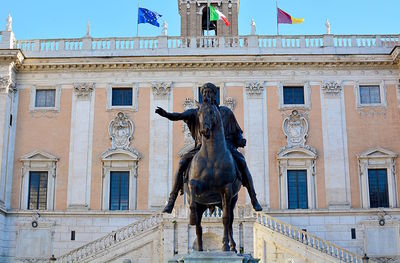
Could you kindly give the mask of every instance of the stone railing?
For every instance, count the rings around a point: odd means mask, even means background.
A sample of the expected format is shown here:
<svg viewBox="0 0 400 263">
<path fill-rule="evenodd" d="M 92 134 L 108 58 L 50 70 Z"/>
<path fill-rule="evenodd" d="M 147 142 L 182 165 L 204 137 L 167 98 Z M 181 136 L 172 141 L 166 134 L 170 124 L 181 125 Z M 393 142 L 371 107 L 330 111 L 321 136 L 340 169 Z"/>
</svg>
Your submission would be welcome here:
<svg viewBox="0 0 400 263">
<path fill-rule="evenodd" d="M 363 263 L 363 259 L 362 256 L 357 255 L 328 241 L 322 239 L 316 236 L 284 222 L 263 213 L 255 213 L 257 223 L 283 235 L 295 240 L 326 254 L 335 258 L 341 262 L 346 262 Z M 375 262 L 371 260 L 368 262 L 372 263 Z"/>
<path fill-rule="evenodd" d="M 22 50 L 26 57 L 57 57 L 80 56 L 116 56 L 137 55 L 146 56 L 159 55 L 234 54 L 366 54 L 388 54 L 394 46 L 399 45 L 400 35 L 277 35 L 250 35 L 248 36 L 224 37 L 194 37 L 188 38 L 173 36 L 143 37 L 128 37 L 94 38 L 88 37 L 69 39 L 50 39 L 16 40 L 11 46 Z M 4 42 L 0 46 L 6 46 Z"/>
<path fill-rule="evenodd" d="M 116 245 L 141 233 L 145 231 L 159 226 L 162 221 L 162 215 L 155 215 L 148 218 L 136 222 L 119 229 L 106 235 L 83 246 L 73 250 L 68 253 L 57 258 L 57 262 L 81 262 L 90 257 L 102 252 L 107 249 Z"/>
</svg>

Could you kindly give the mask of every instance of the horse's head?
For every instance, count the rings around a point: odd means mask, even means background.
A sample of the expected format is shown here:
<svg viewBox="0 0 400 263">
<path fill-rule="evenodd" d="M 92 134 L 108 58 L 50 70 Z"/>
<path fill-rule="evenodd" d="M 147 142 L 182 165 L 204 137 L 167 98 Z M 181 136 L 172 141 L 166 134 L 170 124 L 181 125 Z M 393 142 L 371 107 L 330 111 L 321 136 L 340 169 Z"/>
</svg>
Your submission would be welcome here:
<svg viewBox="0 0 400 263">
<path fill-rule="evenodd" d="M 218 109 L 217 108 L 214 104 L 207 102 L 203 102 L 200 106 L 198 111 L 199 125 L 201 135 L 208 139 L 210 138 L 211 131 L 212 131 L 218 119 L 217 118 Z"/>
</svg>

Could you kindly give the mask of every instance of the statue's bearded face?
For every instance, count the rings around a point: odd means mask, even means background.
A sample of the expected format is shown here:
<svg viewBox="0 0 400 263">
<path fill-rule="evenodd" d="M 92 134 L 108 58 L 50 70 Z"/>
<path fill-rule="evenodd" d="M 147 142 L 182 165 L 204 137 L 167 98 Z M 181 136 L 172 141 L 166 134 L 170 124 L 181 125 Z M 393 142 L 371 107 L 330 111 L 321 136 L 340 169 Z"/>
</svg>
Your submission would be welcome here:
<svg viewBox="0 0 400 263">
<path fill-rule="evenodd" d="M 203 101 L 207 103 L 211 103 L 215 104 L 216 100 L 215 95 L 216 97 L 216 95 L 213 89 L 209 88 L 204 88 L 202 91 L 202 93 Z"/>
</svg>

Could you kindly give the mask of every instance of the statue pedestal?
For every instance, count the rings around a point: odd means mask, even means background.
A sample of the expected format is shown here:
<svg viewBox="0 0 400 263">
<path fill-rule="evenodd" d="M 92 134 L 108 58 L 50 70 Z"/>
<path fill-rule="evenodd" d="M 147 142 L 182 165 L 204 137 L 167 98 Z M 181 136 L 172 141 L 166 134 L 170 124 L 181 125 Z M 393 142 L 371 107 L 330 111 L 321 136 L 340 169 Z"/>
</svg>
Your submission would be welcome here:
<svg viewBox="0 0 400 263">
<path fill-rule="evenodd" d="M 217 251 L 203 252 L 199 252 L 195 251 L 187 255 L 179 256 L 167 262 L 172 263 L 255 263 L 259 261 L 258 259 L 254 259 L 249 255 L 238 255 L 233 252 L 223 252 Z"/>
</svg>

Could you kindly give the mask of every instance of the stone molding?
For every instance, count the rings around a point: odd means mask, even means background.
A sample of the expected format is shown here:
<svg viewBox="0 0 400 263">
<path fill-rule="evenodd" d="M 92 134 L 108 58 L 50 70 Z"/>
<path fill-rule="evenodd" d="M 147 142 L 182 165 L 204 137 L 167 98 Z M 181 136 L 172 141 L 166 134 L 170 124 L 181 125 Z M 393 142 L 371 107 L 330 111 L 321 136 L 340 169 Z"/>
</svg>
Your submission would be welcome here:
<svg viewBox="0 0 400 263">
<path fill-rule="evenodd" d="M 340 95 L 343 89 L 342 85 L 338 84 L 336 81 L 331 81 L 327 82 L 324 82 L 321 86 L 321 88 L 324 93 L 324 94 L 331 95 Z"/>
<path fill-rule="evenodd" d="M 16 92 L 16 86 L 15 82 L 12 81 L 11 77 L 7 76 L 0 76 L 0 93 Z"/>
<path fill-rule="evenodd" d="M 246 91 L 249 96 L 261 96 L 264 90 L 262 83 L 257 81 L 258 82 L 247 82 L 246 85 Z"/>
<path fill-rule="evenodd" d="M 231 97 L 227 97 L 226 99 L 225 97 L 224 105 L 230 109 L 231 111 L 235 111 L 234 110 L 236 106 L 236 101 L 235 99 Z"/>
<path fill-rule="evenodd" d="M 301 113 L 296 110 L 293 110 L 290 115 L 285 118 L 283 122 L 283 131 L 287 139 L 288 148 L 289 147 L 304 147 L 306 142 L 306 138 L 308 135 L 308 124 L 307 117 L 308 117 L 305 113 Z"/>
<path fill-rule="evenodd" d="M 130 143 L 132 138 L 133 138 L 134 128 L 133 122 L 122 112 L 118 112 L 116 117 L 110 122 L 108 130 L 112 143 L 112 149 L 125 149 L 129 148 Z"/>
<path fill-rule="evenodd" d="M 172 82 L 152 82 L 151 85 L 151 89 L 153 93 L 154 97 L 161 99 L 162 98 L 168 98 L 169 95 L 171 91 Z"/>
<path fill-rule="evenodd" d="M 95 85 L 94 83 L 74 83 L 74 90 L 77 97 L 83 99 L 89 99 L 94 89 Z"/>
<path fill-rule="evenodd" d="M 195 146 L 195 142 L 191 135 L 190 131 L 186 123 L 183 122 L 182 127 L 182 131 L 184 135 L 184 145 L 178 152 L 178 157 L 181 157 L 188 152 L 192 150 Z M 195 108 L 195 103 L 193 99 L 189 98 L 185 98 L 184 102 L 183 103 L 184 111 L 188 110 L 189 109 Z"/>
<path fill-rule="evenodd" d="M 48 62 L 44 63 L 40 60 L 27 64 L 19 63 L 15 64 L 18 71 L 36 71 L 41 70 L 52 71 L 56 70 L 69 71 L 88 71 L 119 70 L 123 69 L 138 70 L 156 70 L 175 69 L 179 68 L 184 69 L 208 69 L 212 68 L 227 69 L 254 69 L 254 68 L 270 70 L 271 68 L 288 68 L 294 66 L 303 66 L 312 67 L 316 69 L 321 69 L 321 67 L 343 67 L 347 66 L 356 67 L 364 66 L 373 69 L 379 66 L 396 66 L 395 62 L 386 58 L 379 58 L 373 61 L 361 59 L 356 61 L 352 60 L 347 61 L 345 60 L 340 61 L 334 60 L 317 61 L 303 61 L 294 59 L 290 61 L 285 60 L 271 61 L 229 61 L 223 61 L 219 62 L 215 61 L 174 61 L 152 61 L 140 63 L 136 63 L 128 61 L 122 61 L 113 63 L 110 61 L 102 61 L 100 62 L 94 61 L 90 64 L 79 62 L 72 62 L 68 63 L 62 62 L 56 63 Z"/>
</svg>

